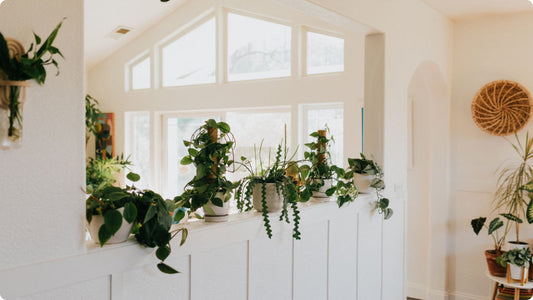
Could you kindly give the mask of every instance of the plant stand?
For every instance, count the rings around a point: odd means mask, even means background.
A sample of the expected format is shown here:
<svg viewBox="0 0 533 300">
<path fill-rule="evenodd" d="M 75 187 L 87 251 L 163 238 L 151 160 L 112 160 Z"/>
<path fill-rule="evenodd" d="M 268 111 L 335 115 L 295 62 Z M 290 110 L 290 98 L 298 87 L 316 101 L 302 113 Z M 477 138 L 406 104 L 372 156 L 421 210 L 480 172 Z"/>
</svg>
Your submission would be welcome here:
<svg viewBox="0 0 533 300">
<path fill-rule="evenodd" d="M 522 286 L 528 282 L 528 277 L 529 273 L 527 268 L 523 267 L 519 268 L 521 269 L 520 275 L 521 273 L 521 276 L 519 280 L 513 279 L 511 275 L 511 272 L 510 265 L 508 262 L 507 267 L 507 283 L 519 282 L 521 286 Z"/>
<path fill-rule="evenodd" d="M 512 288 L 514 288 L 515 291 L 514 300 L 519 300 L 520 298 L 520 290 L 523 289 L 533 289 L 533 282 L 530 283 L 526 280 L 524 284 L 522 284 L 518 281 L 514 281 L 508 282 L 507 278 L 494 276 L 487 272 L 486 275 L 488 278 L 495 282 L 494 287 L 493 294 L 491 299 L 494 300 L 496 299 L 496 297 L 498 285 L 502 284 L 503 285 Z"/>
</svg>

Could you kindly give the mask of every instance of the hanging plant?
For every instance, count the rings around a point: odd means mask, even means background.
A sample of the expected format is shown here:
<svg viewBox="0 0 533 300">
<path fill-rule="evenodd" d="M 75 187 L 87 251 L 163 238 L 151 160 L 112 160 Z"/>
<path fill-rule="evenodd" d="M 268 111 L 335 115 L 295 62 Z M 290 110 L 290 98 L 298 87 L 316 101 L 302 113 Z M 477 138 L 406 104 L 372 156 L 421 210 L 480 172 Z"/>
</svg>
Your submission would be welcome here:
<svg viewBox="0 0 533 300">
<path fill-rule="evenodd" d="M 28 85 L 27 80 L 34 80 L 40 85 L 44 84 L 47 76 L 46 66 L 53 65 L 57 69 L 56 77 L 59 73 L 58 63 L 55 59 L 56 55 L 63 56 L 59 49 L 53 45 L 63 21 L 61 21 L 47 38 L 43 41 L 38 35 L 34 33 L 35 43 L 31 44 L 29 50 L 25 53 L 23 46 L 18 42 L 12 39 L 6 38 L 0 33 L 0 109 L 3 110 L 1 118 L 7 118 L 7 126 L 1 126 L 2 145 L 8 147 L 12 144 L 20 144 L 22 133 L 22 125 L 23 121 L 22 112 L 22 108 L 25 98 L 25 89 Z"/>
</svg>

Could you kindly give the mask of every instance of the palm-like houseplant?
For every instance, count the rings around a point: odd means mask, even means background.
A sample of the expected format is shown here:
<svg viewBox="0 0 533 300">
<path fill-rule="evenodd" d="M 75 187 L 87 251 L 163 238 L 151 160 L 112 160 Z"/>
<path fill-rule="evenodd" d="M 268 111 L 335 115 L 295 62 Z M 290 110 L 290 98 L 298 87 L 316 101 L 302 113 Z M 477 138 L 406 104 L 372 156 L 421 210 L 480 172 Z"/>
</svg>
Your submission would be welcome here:
<svg viewBox="0 0 533 300">
<path fill-rule="evenodd" d="M 331 142 L 334 142 L 333 137 L 329 138 L 327 136 L 329 129 L 319 130 L 310 134 L 310 136 L 316 138 L 316 141 L 305 145 L 309 150 L 304 153 L 304 157 L 311 165 L 304 164 L 300 168 L 300 173 L 305 183 L 300 194 L 300 201 L 304 202 L 312 198 L 321 201 L 328 201 L 333 195 L 337 195 L 337 202 L 340 208 L 346 203 L 354 201 L 357 196 L 357 189 L 354 184 L 353 179 L 354 172 L 351 170 L 347 171 L 331 163 L 331 156 L 330 152 Z"/>
<path fill-rule="evenodd" d="M 522 216 L 526 216 L 529 223 L 533 223 L 533 207 L 531 214 L 528 214 L 527 208 L 529 203 L 528 198 L 528 189 L 523 187 L 532 180 L 533 170 L 531 166 L 533 155 L 533 137 L 529 138 L 529 133 L 526 133 L 525 143 L 521 142 L 517 134 L 515 134 L 516 144 L 510 142 L 513 148 L 520 157 L 520 161 L 517 165 L 504 167 L 499 170 L 498 185 L 495 195 L 495 211 L 507 211 L 506 215 L 510 220 L 515 222 L 516 241 L 508 242 L 515 245 L 524 245 L 525 243 L 520 241 L 520 225 Z"/>
<path fill-rule="evenodd" d="M 59 49 L 53 45 L 62 24 L 62 20 L 44 41 L 34 32 L 35 44 L 32 43 L 28 51 L 24 52 L 23 46 L 15 40 L 7 39 L 0 33 L 0 110 L 2 114 L 0 118 L 7 118 L 7 128 L 4 128 L 3 122 L 0 122 L 0 134 L 1 138 L 0 145 L 7 147 L 14 145 L 20 145 L 22 140 L 23 106 L 25 98 L 25 87 L 30 86 L 25 82 L 29 80 L 34 80 L 40 85 L 45 83 L 47 72 L 45 67 L 49 65 L 55 66 L 57 70 L 56 76 L 59 72 L 58 64 L 55 59 L 55 55 L 63 56 Z"/>
<path fill-rule="evenodd" d="M 278 144 L 273 163 L 269 163 L 265 166 L 261 157 L 262 143 L 259 149 L 259 156 L 255 150 L 256 158 L 254 162 L 242 157 L 240 163 L 250 174 L 240 181 L 236 192 L 237 206 L 240 211 L 249 211 L 253 208 L 262 213 L 264 224 L 268 237 L 272 238 L 272 230 L 268 213 L 282 210 L 279 221 L 284 221 L 289 224 L 289 209 L 292 210 L 293 238 L 300 239 L 299 225 L 300 219 L 300 213 L 297 205 L 299 197 L 297 181 L 286 172 L 296 164 L 292 160 L 297 152 L 288 157 L 288 149 L 285 141 L 284 146 Z"/>
<path fill-rule="evenodd" d="M 188 147 L 188 155 L 181 160 L 181 164 L 186 165 L 194 164 L 196 171 L 196 176 L 185 186 L 185 192 L 180 196 L 176 198 L 176 201 L 181 201 L 186 208 L 190 208 L 190 213 L 195 211 L 200 208 L 204 208 L 204 217 L 206 221 L 226 221 L 229 213 L 229 204 L 232 192 L 237 185 L 228 180 L 225 176 L 226 171 L 233 165 L 233 160 L 230 156 L 233 152 L 235 141 L 228 124 L 224 122 L 217 122 L 213 119 L 210 119 L 194 133 L 189 141 L 184 141 L 185 146 Z"/>
</svg>

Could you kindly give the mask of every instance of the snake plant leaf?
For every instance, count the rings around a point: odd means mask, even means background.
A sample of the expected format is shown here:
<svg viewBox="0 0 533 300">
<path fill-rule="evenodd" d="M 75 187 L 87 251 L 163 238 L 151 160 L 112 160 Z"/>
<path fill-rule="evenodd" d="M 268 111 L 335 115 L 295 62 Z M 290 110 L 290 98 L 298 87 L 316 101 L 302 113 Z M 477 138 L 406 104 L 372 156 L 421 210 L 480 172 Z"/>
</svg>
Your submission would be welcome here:
<svg viewBox="0 0 533 300">
<path fill-rule="evenodd" d="M 532 224 L 533 222 L 533 199 L 531 199 L 528 205 L 526 213 L 526 217 L 529 224 Z"/>
<path fill-rule="evenodd" d="M 502 227 L 505 224 L 498 218 L 496 218 L 492 220 L 489 225 L 488 234 L 490 235 L 495 231 Z"/>
<path fill-rule="evenodd" d="M 509 213 L 505 213 L 503 214 L 499 214 L 502 216 L 508 219 L 508 220 L 516 222 L 520 224 L 524 222 L 521 219 L 514 215 Z"/>
<path fill-rule="evenodd" d="M 163 263 L 159 263 L 157 266 L 160 271 L 167 274 L 175 274 L 180 272 L 171 267 Z"/>
<path fill-rule="evenodd" d="M 471 225 L 476 235 L 478 235 L 481 230 L 483 227 L 485 223 L 487 218 L 483 217 L 482 217 L 475 219 L 471 220 Z"/>
</svg>

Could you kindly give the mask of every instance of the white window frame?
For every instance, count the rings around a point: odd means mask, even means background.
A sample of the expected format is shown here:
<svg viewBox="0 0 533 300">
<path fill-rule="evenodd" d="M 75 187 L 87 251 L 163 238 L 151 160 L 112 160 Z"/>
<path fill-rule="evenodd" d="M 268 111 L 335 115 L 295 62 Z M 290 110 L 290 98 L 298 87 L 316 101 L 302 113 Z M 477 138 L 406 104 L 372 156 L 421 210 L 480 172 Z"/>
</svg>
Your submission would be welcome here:
<svg viewBox="0 0 533 300">
<path fill-rule="evenodd" d="M 301 35 L 301 39 L 300 37 L 302 43 L 300 49 L 301 63 L 301 67 L 302 77 L 311 77 L 329 75 L 337 75 L 346 72 L 346 63 L 345 59 L 346 57 L 346 39 L 343 34 L 310 27 L 306 26 L 302 26 Z M 307 63 L 308 45 L 307 41 L 308 33 L 312 33 L 324 35 L 333 37 L 341 39 L 344 41 L 344 47 L 343 51 L 344 55 L 343 67 L 343 71 L 339 71 L 309 74 L 307 71 Z"/>
<path fill-rule="evenodd" d="M 125 69 L 125 92 L 134 92 L 148 90 L 152 89 L 154 85 L 153 84 L 154 65 L 151 54 L 151 50 L 147 50 L 127 63 L 126 62 Z M 150 64 L 150 84 L 148 88 L 136 89 L 133 88 L 133 74 L 132 69 L 137 65 L 146 59 L 148 59 Z"/>
</svg>

